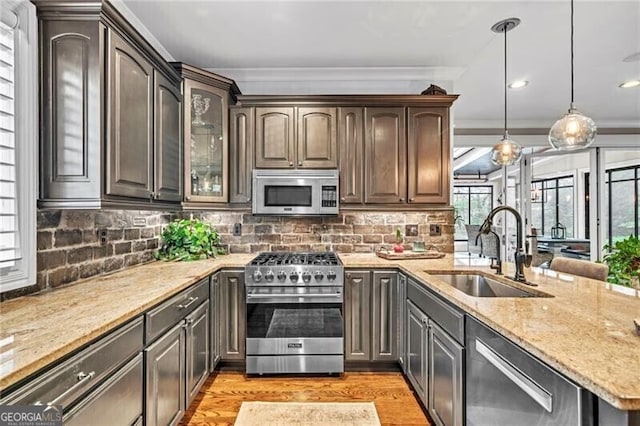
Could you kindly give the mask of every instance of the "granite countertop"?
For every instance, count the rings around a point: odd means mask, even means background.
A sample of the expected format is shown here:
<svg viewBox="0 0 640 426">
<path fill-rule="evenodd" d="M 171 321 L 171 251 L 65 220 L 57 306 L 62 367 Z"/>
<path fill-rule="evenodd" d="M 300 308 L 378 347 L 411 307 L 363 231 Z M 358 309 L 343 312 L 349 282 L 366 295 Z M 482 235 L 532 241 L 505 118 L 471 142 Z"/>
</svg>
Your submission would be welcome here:
<svg viewBox="0 0 640 426">
<path fill-rule="evenodd" d="M 640 410 L 640 337 L 635 335 L 633 319 L 640 318 L 640 298 L 622 295 L 611 290 L 609 285 L 589 279 L 532 268 L 526 270 L 527 279 L 540 285 L 535 290 L 555 297 L 533 298 L 475 298 L 461 292 L 425 272 L 469 270 L 492 273 L 483 260 L 462 262 L 449 255 L 440 259 L 390 261 L 368 254 L 339 254 L 346 268 L 398 268 L 422 282 L 429 288 L 502 334 L 532 354 L 618 408 L 625 410 Z M 117 326 L 136 316 L 201 279 L 222 268 L 243 267 L 255 254 L 227 255 L 213 260 L 183 263 L 154 262 L 111 274 L 78 282 L 46 293 L 14 299 L 0 304 L 0 389 L 5 389 Z M 506 265 L 506 275 L 512 274 L 511 265 Z"/>
</svg>

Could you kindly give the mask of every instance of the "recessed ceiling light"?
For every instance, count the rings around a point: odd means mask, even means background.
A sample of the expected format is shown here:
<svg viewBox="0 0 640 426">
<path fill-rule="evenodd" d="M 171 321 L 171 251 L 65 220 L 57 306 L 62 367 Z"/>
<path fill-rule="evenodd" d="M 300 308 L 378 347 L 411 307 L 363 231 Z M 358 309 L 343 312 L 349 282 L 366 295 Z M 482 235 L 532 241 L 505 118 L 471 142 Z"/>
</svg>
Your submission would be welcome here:
<svg viewBox="0 0 640 426">
<path fill-rule="evenodd" d="M 619 85 L 620 88 L 631 88 L 635 87 L 640 86 L 640 80 L 636 80 L 638 79 L 634 80 L 631 80 L 624 82 L 620 84 Z"/>
<path fill-rule="evenodd" d="M 525 80 L 517 80 L 508 84 L 508 87 L 512 89 L 517 89 L 525 87 L 529 84 L 529 82 Z"/>
</svg>

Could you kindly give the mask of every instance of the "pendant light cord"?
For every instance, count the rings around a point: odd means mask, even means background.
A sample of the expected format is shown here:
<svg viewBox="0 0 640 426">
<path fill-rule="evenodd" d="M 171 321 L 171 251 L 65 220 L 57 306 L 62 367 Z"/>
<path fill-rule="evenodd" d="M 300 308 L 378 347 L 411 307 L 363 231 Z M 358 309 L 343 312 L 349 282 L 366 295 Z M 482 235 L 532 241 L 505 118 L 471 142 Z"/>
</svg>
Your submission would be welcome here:
<svg viewBox="0 0 640 426">
<path fill-rule="evenodd" d="M 571 10 L 570 14 L 571 18 L 571 101 L 570 108 L 573 109 L 574 101 L 574 0 L 571 0 Z"/>
<path fill-rule="evenodd" d="M 507 40 L 508 24 L 505 23 L 503 28 L 504 36 L 504 128 L 505 136 L 506 138 L 508 133 L 507 128 Z"/>
</svg>

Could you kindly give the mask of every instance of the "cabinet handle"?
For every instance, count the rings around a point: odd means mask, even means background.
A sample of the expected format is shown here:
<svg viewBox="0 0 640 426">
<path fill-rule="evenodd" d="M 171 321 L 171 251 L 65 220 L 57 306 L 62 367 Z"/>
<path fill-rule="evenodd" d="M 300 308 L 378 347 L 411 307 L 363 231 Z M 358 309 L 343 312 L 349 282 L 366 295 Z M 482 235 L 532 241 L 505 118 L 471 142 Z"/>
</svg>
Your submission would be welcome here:
<svg viewBox="0 0 640 426">
<path fill-rule="evenodd" d="M 340 199 L 343 203 L 346 199 L 345 197 L 341 197 Z"/>
<path fill-rule="evenodd" d="M 299 163 L 298 161 L 298 166 L 302 166 L 303 164 L 301 160 Z"/>
<path fill-rule="evenodd" d="M 401 197 L 399 200 L 401 202 L 405 201 L 403 200 L 405 199 Z"/>
<path fill-rule="evenodd" d="M 349 280 L 351 277 L 351 273 L 347 273 L 346 276 Z"/>
<path fill-rule="evenodd" d="M 189 297 L 188 302 L 189 303 L 184 304 L 180 304 L 176 306 L 180 309 L 185 309 L 187 308 L 198 300 L 198 297 Z"/>
<path fill-rule="evenodd" d="M 477 352 L 522 390 L 547 411 L 550 413 L 552 412 L 552 395 L 528 377 L 482 341 L 476 338 L 475 343 L 475 348 Z"/>
<path fill-rule="evenodd" d="M 149 197 L 152 201 L 155 197 L 155 193 L 154 192 L 150 192 Z"/>
<path fill-rule="evenodd" d="M 289 166 L 293 166 L 294 165 L 293 161 L 290 161 L 289 164 Z"/>
<path fill-rule="evenodd" d="M 409 201 L 409 202 L 413 202 L 415 199 L 414 198 L 410 198 Z"/>
<path fill-rule="evenodd" d="M 72 386 L 52 400 L 45 405 L 49 406 L 56 405 L 73 392 L 78 388 L 81 387 L 91 380 L 95 375 L 95 371 L 90 371 L 92 372 L 88 373 L 81 372 L 76 376 L 78 381 Z M 41 405 L 43 404 L 39 401 L 34 404 L 37 405 Z"/>
<path fill-rule="evenodd" d="M 190 195 L 189 197 L 188 195 L 186 198 L 187 201 L 190 201 L 191 199 Z"/>
<path fill-rule="evenodd" d="M 424 318 L 423 317 L 422 322 L 425 326 L 428 325 L 428 318 Z"/>
</svg>

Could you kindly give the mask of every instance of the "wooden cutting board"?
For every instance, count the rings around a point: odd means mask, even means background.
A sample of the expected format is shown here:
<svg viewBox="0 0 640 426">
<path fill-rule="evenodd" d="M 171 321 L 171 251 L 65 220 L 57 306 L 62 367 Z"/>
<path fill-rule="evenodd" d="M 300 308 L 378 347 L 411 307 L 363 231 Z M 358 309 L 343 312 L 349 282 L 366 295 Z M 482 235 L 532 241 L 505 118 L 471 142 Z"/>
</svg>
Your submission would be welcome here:
<svg viewBox="0 0 640 426">
<path fill-rule="evenodd" d="M 382 250 L 375 253 L 379 257 L 390 260 L 398 260 L 421 259 L 434 259 L 441 258 L 445 256 L 445 254 L 440 252 L 434 251 L 415 252 L 413 251 L 405 251 L 401 253 L 397 253 L 392 251 L 386 251 Z"/>
</svg>

